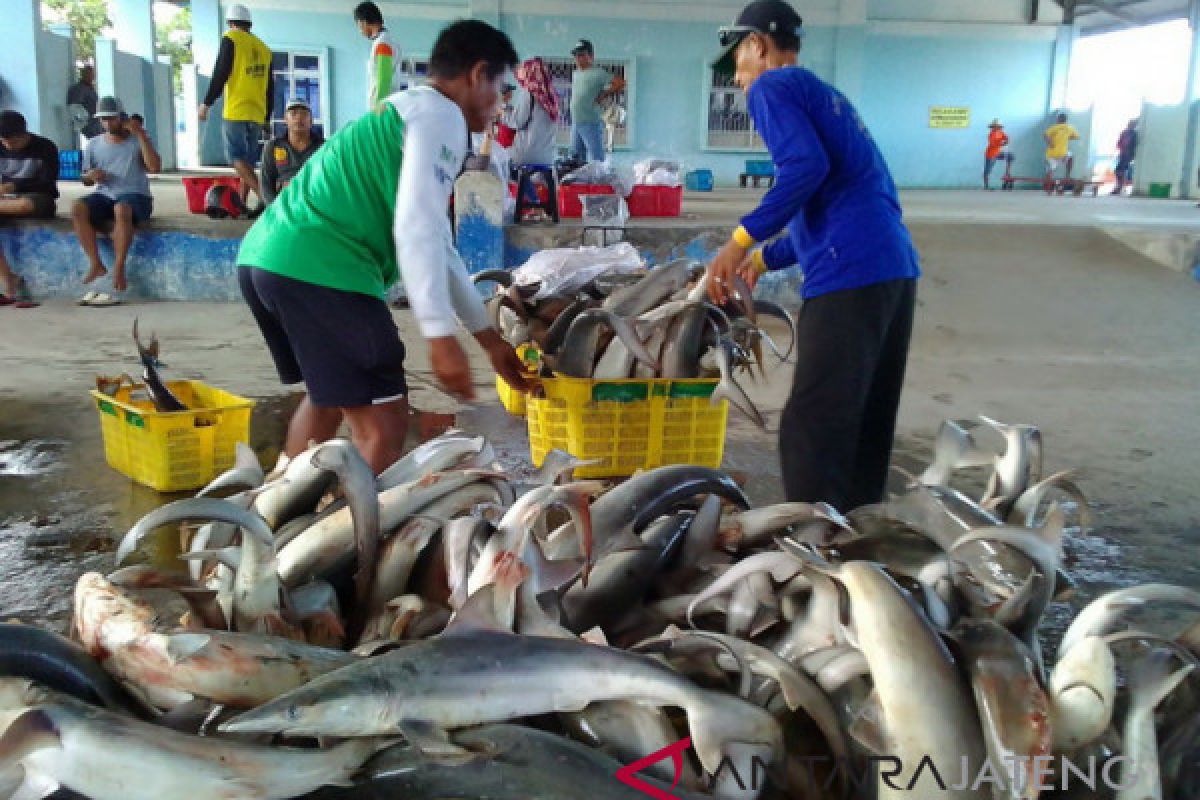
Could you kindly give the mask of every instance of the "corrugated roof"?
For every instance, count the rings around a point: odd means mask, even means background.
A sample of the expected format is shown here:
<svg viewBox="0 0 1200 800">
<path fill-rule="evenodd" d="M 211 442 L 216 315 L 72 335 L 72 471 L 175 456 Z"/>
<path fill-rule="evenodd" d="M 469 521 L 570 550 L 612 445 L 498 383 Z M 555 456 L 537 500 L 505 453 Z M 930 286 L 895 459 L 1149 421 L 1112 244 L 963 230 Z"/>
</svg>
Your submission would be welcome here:
<svg viewBox="0 0 1200 800">
<path fill-rule="evenodd" d="M 1188 17 L 1188 0 L 1074 0 L 1075 20 L 1085 35 L 1143 26 Z M 1072 4 L 1066 0 L 1058 0 L 1058 4 L 1068 9 Z"/>
</svg>

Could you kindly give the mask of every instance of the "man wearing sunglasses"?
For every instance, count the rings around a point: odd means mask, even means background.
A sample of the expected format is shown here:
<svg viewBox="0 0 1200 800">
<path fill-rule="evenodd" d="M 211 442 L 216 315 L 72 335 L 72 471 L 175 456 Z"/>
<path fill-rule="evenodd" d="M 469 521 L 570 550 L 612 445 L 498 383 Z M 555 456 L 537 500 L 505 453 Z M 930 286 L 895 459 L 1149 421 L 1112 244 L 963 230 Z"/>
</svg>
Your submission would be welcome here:
<svg viewBox="0 0 1200 800">
<path fill-rule="evenodd" d="M 794 385 L 780 423 L 780 455 L 788 501 L 827 502 L 844 511 L 883 499 L 913 321 L 919 264 L 911 238 L 904 224 L 894 182 L 877 147 L 855 109 L 842 94 L 797 64 L 803 20 L 786 1 L 760 0 L 745 7 L 733 26 L 720 30 L 721 54 L 713 68 L 734 78 L 747 95 L 749 112 L 775 164 L 776 182 L 710 264 L 707 277 L 709 295 L 718 305 L 729 300 L 735 276 L 740 275 L 752 287 L 764 272 L 799 266 L 804 272 Z"/>
</svg>

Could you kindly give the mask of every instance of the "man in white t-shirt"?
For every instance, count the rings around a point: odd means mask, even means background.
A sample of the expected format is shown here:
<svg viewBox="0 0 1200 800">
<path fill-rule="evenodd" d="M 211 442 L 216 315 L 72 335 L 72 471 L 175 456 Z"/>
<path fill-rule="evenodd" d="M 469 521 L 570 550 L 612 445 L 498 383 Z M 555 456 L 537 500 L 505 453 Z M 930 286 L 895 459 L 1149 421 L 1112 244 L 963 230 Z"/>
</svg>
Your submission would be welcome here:
<svg viewBox="0 0 1200 800">
<path fill-rule="evenodd" d="M 148 175 L 161 172 L 162 161 L 138 115 L 125 119 L 121 102 L 112 96 L 99 99 L 97 114 L 105 133 L 88 141 L 82 157 L 82 184 L 97 190 L 75 201 L 72 210 L 74 228 L 82 249 L 88 260 L 89 269 L 82 282 L 89 285 L 109 273 L 102 261 L 97 246 L 97 231 L 111 224 L 114 258 L 112 276 L 112 293 L 88 291 L 80 301 L 81 305 L 102 306 L 119 304 L 119 294 L 127 290 L 126 262 L 135 227 L 151 217 L 153 202 Z"/>
</svg>

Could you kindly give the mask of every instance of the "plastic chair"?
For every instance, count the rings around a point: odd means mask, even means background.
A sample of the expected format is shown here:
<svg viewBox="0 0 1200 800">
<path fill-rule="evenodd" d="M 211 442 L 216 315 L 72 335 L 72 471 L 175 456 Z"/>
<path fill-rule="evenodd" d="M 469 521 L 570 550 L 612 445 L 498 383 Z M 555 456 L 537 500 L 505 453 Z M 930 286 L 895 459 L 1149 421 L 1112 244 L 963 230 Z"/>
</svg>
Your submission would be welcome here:
<svg viewBox="0 0 1200 800">
<path fill-rule="evenodd" d="M 531 208 L 540 208 L 557 224 L 560 220 L 557 196 L 557 174 L 553 165 L 535 164 L 525 164 L 517 167 L 517 192 L 515 218 L 519 223 L 524 211 Z M 547 199 L 543 202 L 530 202 L 529 197 L 538 195 L 533 181 L 534 175 L 541 175 L 546 184 L 548 190 Z"/>
</svg>

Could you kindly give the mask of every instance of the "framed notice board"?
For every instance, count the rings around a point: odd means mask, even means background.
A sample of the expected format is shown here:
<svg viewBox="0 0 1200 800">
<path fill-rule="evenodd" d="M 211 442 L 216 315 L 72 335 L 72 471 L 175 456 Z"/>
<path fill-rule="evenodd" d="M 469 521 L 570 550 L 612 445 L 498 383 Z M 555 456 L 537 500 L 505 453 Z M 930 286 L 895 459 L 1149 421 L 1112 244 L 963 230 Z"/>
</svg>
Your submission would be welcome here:
<svg viewBox="0 0 1200 800">
<path fill-rule="evenodd" d="M 929 127 L 937 129 L 953 129 L 968 128 L 970 124 L 970 107 L 930 106 L 929 111 Z"/>
</svg>

